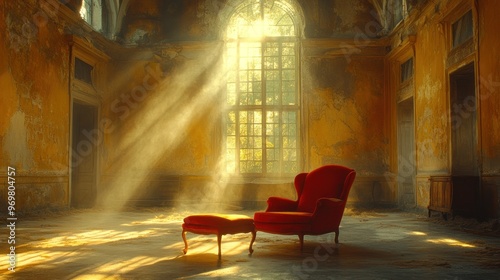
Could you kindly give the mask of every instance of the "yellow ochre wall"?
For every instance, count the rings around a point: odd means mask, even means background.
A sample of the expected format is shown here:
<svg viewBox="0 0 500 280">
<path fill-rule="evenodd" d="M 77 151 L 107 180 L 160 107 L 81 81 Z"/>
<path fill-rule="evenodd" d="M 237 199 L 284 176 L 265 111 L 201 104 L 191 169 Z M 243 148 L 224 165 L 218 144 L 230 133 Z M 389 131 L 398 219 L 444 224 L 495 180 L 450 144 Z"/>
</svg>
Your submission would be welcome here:
<svg viewBox="0 0 500 280">
<path fill-rule="evenodd" d="M 1 96 L 0 141 L 0 171 L 2 204 L 4 208 L 7 187 L 6 168 L 13 165 L 17 171 L 17 202 L 21 211 L 29 212 L 47 208 L 70 208 L 70 96 L 70 50 L 66 34 L 78 37 L 109 57 L 103 68 L 105 80 L 99 96 L 99 114 L 102 132 L 99 144 L 98 201 L 102 204 L 118 201 L 117 206 L 133 200 L 135 204 L 174 205 L 177 199 L 190 205 L 197 201 L 225 203 L 238 207 L 252 206 L 261 207 L 270 195 L 295 198 L 291 177 L 281 180 L 227 181 L 220 163 L 223 128 L 221 118 L 224 89 L 220 82 L 223 57 L 223 19 L 231 9 L 231 1 L 131 1 L 128 13 L 122 13 L 121 25 L 113 41 L 92 32 L 67 7 L 55 5 L 56 13 L 49 13 L 36 1 L 1 1 L 0 6 L 0 84 Z M 416 38 L 410 49 L 415 56 L 414 93 L 415 110 L 416 198 L 418 208 L 427 208 L 429 193 L 428 176 L 450 172 L 449 69 L 446 65 L 447 50 L 443 20 L 457 7 L 465 3 L 477 10 L 477 48 L 473 59 L 477 64 L 479 107 L 479 133 L 483 188 L 489 215 L 497 215 L 500 164 L 499 99 L 500 66 L 499 57 L 500 39 L 495 35 L 500 23 L 495 13 L 500 7 L 500 2 L 493 0 L 430 1 L 412 12 L 403 24 L 390 33 L 383 32 L 373 1 L 312 1 L 292 1 L 301 15 L 303 27 L 300 56 L 301 82 L 302 171 L 309 171 L 324 164 L 344 164 L 358 171 L 349 201 L 352 205 L 397 206 L 398 186 L 391 173 L 397 172 L 396 118 L 392 75 L 387 62 L 403 47 L 409 34 Z"/>
<path fill-rule="evenodd" d="M 68 45 L 63 38 L 63 27 L 54 22 L 38 7 L 31 1 L 1 1 L 0 6 L 0 79 L 0 138 L 1 148 L 0 153 L 2 209 L 6 209 L 7 181 L 6 175 L 8 166 L 15 167 L 16 207 L 17 211 L 27 211 L 48 207 L 59 208 L 68 206 L 68 155 L 69 133 L 69 113 L 68 74 L 69 50 Z"/>
</svg>

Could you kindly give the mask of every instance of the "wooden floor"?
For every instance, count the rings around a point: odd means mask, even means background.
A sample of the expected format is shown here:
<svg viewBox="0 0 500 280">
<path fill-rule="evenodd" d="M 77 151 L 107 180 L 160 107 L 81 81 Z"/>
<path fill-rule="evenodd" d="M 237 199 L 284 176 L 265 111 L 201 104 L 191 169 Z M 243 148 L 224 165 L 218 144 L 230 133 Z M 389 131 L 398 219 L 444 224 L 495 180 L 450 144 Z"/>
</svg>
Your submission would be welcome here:
<svg viewBox="0 0 500 280">
<path fill-rule="evenodd" d="M 181 225 L 183 217 L 195 213 L 166 208 L 143 208 L 120 212 L 110 212 L 95 209 L 44 215 L 32 218 L 18 218 L 16 230 L 16 272 L 9 272 L 6 257 L 0 265 L 0 278 L 5 279 L 234 279 L 460 279 L 497 279 L 500 268 L 500 237 L 484 235 L 471 221 L 444 221 L 437 215 L 428 219 L 426 213 L 418 214 L 393 211 L 381 212 L 368 212 L 346 211 L 340 232 L 340 245 L 334 246 L 332 234 L 305 237 L 304 251 L 300 253 L 298 237 L 273 235 L 258 232 L 252 256 L 247 255 L 251 234 L 226 235 L 222 237 L 222 260 L 218 261 L 216 236 L 186 234 L 191 248 L 185 256 L 182 251 L 184 245 L 181 235 Z M 1 252 L 8 254 L 6 230 L 1 238 Z M 252 215 L 252 211 L 231 211 L 238 214 Z"/>
</svg>

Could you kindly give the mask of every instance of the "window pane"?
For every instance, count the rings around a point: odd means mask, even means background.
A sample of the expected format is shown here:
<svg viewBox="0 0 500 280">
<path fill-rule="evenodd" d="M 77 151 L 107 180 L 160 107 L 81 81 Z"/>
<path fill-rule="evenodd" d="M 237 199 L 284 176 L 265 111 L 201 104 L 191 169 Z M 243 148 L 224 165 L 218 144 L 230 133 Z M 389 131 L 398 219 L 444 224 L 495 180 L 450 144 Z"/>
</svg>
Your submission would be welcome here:
<svg viewBox="0 0 500 280">
<path fill-rule="evenodd" d="M 295 105 L 296 103 L 296 96 L 295 92 L 283 92 L 283 103 L 289 105 Z"/>
<path fill-rule="evenodd" d="M 282 56 L 282 67 L 285 68 L 291 69 L 295 68 L 295 56 Z"/>
<path fill-rule="evenodd" d="M 236 103 L 237 94 L 236 89 L 236 83 L 227 83 L 226 89 L 227 97 L 227 104 L 230 105 L 235 105 Z"/>
<path fill-rule="evenodd" d="M 92 85 L 92 75 L 93 67 L 89 64 L 78 58 L 75 58 L 75 62 L 74 73 L 75 78 L 79 80 L 89 84 Z"/>
<path fill-rule="evenodd" d="M 280 173 L 280 166 L 278 161 L 268 161 L 266 165 L 267 171 L 269 173 Z"/>
<path fill-rule="evenodd" d="M 228 139 L 233 136 L 236 135 L 236 125 L 234 124 L 229 124 L 228 123 L 227 128 L 226 134 L 228 135 Z"/>
<path fill-rule="evenodd" d="M 295 70 L 283 70 L 282 73 L 282 79 L 285 80 L 295 80 Z"/>
<path fill-rule="evenodd" d="M 265 69 L 279 69 L 279 58 L 277 57 L 265 57 L 264 59 L 264 63 Z"/>
<path fill-rule="evenodd" d="M 92 24 L 92 0 L 84 0 L 81 7 L 80 11 L 80 15 L 82 19 L 84 19 L 87 23 Z"/>
<path fill-rule="evenodd" d="M 294 56 L 296 55 L 295 50 L 295 43 L 283 43 L 283 46 L 282 55 L 290 55 Z"/>
<path fill-rule="evenodd" d="M 413 58 L 411 58 L 409 59 L 401 65 L 401 82 L 404 82 L 412 78 L 413 74 Z"/>
<path fill-rule="evenodd" d="M 289 14 L 286 13 L 280 6 L 273 3 L 275 1 L 264 1 L 265 5 L 265 15 L 264 13 L 265 20 L 268 24 L 268 28 L 266 28 L 266 36 L 294 36 L 295 30 L 293 21 Z"/>
<path fill-rule="evenodd" d="M 282 91 L 285 92 L 295 92 L 296 87 L 295 82 L 294 80 L 287 80 L 282 82 Z"/>
<path fill-rule="evenodd" d="M 278 56 L 279 54 L 279 43 L 267 43 L 266 46 L 264 53 L 264 56 Z"/>
<path fill-rule="evenodd" d="M 463 43 L 468 39 L 473 37 L 473 26 L 472 11 L 469 11 L 452 25 L 453 44 L 453 48 L 454 47 L 458 46 Z"/>
</svg>

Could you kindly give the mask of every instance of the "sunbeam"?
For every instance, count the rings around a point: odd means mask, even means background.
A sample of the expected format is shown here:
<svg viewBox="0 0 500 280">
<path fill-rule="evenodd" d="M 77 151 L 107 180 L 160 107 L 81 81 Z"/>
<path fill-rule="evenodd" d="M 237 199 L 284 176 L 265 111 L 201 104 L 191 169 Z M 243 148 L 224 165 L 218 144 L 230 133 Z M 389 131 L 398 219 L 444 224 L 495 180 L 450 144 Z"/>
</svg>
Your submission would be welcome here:
<svg viewBox="0 0 500 280">
<path fill-rule="evenodd" d="M 158 170 L 161 161 L 168 161 L 171 155 L 175 154 L 182 145 L 189 145 L 189 137 L 194 134 L 199 127 L 210 128 L 220 119 L 208 104 L 218 103 L 224 79 L 224 72 L 220 68 L 220 56 L 206 55 L 203 63 L 188 61 L 182 66 L 175 69 L 177 73 L 163 79 L 160 83 L 142 102 L 138 103 L 136 108 L 129 117 L 125 118 L 118 129 L 119 137 L 118 143 L 110 153 L 113 157 L 109 161 L 107 173 L 113 173 L 113 179 L 107 182 L 105 193 L 101 196 L 100 205 L 107 208 L 120 209 L 139 191 L 145 186 L 145 182 L 156 172 L 167 172 L 174 173 L 175 170 Z M 122 127 L 127 127 L 126 131 L 121 130 Z M 209 69 L 214 72 L 207 73 Z M 172 166 L 177 166 L 174 162 Z"/>
<path fill-rule="evenodd" d="M 429 239 L 426 241 L 436 244 L 445 244 L 451 246 L 457 246 L 465 248 L 475 248 L 476 246 L 454 239 L 450 238 L 442 238 L 438 239 Z"/>
</svg>

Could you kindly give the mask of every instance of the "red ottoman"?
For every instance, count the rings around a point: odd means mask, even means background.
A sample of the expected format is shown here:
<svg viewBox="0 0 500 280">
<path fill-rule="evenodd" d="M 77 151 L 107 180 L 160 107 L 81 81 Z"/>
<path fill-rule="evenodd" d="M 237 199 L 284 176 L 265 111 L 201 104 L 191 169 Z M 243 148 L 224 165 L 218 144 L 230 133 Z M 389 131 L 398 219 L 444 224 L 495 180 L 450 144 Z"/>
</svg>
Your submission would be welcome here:
<svg viewBox="0 0 500 280">
<path fill-rule="evenodd" d="M 205 234 L 203 235 L 213 234 L 217 234 L 218 250 L 218 258 L 221 259 L 221 236 L 227 234 L 245 233 L 252 232 L 252 239 L 249 248 L 250 255 L 253 253 L 252 245 L 255 239 L 256 235 L 252 218 L 244 215 L 226 214 L 203 214 L 201 215 L 192 215 L 184 218 L 182 237 L 185 244 L 185 247 L 183 251 L 185 255 L 188 250 L 188 244 L 186 238 L 186 232 L 190 232 L 198 234 Z"/>
</svg>

